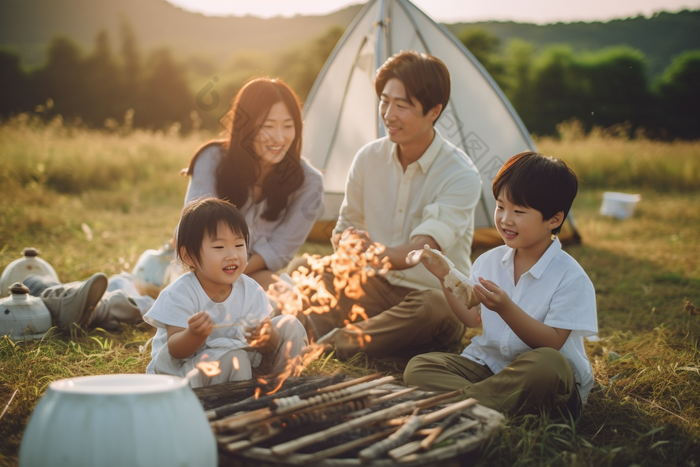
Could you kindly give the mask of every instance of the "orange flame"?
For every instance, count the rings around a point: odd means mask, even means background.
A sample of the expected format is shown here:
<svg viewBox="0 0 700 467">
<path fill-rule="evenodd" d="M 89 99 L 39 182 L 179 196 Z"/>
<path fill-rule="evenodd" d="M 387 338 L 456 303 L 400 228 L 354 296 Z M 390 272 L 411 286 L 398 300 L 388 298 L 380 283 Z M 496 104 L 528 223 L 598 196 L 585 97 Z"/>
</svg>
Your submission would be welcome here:
<svg viewBox="0 0 700 467">
<path fill-rule="evenodd" d="M 232 360 L 232 364 L 235 370 L 239 370 L 240 366 L 238 358 L 234 356 Z"/>
<path fill-rule="evenodd" d="M 206 376 L 211 377 L 215 376 L 221 373 L 219 366 L 219 361 L 213 361 L 211 362 L 200 362 L 196 364 L 196 367 L 206 375 Z"/>
</svg>

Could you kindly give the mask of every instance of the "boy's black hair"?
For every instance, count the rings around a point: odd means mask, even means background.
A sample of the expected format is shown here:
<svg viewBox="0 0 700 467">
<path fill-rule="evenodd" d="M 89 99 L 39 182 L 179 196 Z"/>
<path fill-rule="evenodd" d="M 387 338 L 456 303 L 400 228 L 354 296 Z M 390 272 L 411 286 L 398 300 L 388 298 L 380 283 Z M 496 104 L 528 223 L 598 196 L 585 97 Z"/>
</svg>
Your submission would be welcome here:
<svg viewBox="0 0 700 467">
<path fill-rule="evenodd" d="M 183 209 L 177 232 L 177 245 L 176 252 L 181 261 L 181 250 L 184 245 L 187 253 L 197 264 L 201 264 L 201 255 L 204 236 L 207 235 L 212 238 L 216 237 L 220 223 L 224 223 L 235 233 L 243 237 L 247 246 L 249 241 L 249 231 L 245 219 L 235 206 L 227 201 L 211 197 L 188 202 Z"/>
<path fill-rule="evenodd" d="M 553 235 L 558 234 L 567 216 L 577 192 L 578 186 L 578 181 L 574 172 L 560 159 L 533 152 L 523 152 L 512 157 L 503 165 L 494 179 L 492 185 L 493 194 L 496 199 L 504 191 L 510 201 L 514 204 L 535 209 L 541 213 L 544 220 L 550 219 L 560 211 L 564 213 L 564 218 L 561 225 L 551 231 Z"/>
</svg>

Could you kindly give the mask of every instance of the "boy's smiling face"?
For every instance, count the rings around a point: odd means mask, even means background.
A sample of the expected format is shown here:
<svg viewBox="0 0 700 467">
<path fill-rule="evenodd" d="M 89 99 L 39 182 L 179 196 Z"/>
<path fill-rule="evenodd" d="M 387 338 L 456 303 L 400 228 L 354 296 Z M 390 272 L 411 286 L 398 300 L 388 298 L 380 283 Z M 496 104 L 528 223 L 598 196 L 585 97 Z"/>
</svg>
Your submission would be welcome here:
<svg viewBox="0 0 700 467">
<path fill-rule="evenodd" d="M 498 197 L 494 214 L 494 222 L 499 233 L 508 247 L 524 252 L 543 253 L 551 243 L 551 231 L 562 223 L 563 212 L 557 214 L 551 219 L 544 220 L 541 212 L 533 208 L 513 204 L 505 192 L 501 192 Z"/>
<path fill-rule="evenodd" d="M 190 266 L 194 266 L 194 272 L 202 287 L 209 297 L 216 302 L 221 302 L 229 296 L 233 283 L 241 276 L 247 265 L 247 251 L 245 240 L 241 234 L 235 232 L 226 224 L 220 222 L 215 236 L 205 235 L 202 242 L 201 257 L 201 262 L 197 263 L 188 255 L 182 255 Z"/>
</svg>

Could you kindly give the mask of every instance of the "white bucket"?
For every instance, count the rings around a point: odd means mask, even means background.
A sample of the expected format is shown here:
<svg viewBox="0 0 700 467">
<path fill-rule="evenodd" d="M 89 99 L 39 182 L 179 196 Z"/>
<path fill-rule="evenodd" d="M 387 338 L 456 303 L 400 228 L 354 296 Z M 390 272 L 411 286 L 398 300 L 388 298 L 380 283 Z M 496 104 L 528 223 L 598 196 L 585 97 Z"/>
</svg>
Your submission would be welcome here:
<svg viewBox="0 0 700 467">
<path fill-rule="evenodd" d="M 630 194 L 615 192 L 603 192 L 603 200 L 600 211 L 601 215 L 611 216 L 620 219 L 626 219 L 632 216 L 636 205 L 641 199 L 640 194 Z"/>
</svg>

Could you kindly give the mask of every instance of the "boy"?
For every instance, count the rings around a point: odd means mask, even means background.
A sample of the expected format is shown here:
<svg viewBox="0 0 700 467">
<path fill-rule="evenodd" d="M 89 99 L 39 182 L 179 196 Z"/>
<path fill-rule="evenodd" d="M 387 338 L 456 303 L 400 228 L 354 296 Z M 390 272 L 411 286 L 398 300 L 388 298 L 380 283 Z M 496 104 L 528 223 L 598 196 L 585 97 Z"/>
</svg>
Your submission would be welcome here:
<svg viewBox="0 0 700 467">
<path fill-rule="evenodd" d="M 418 259 L 441 280 L 443 291 L 454 314 L 467 326 L 474 327 L 483 319 L 483 334 L 473 338 L 461 355 L 432 353 L 412 358 L 405 371 L 404 382 L 428 390 L 452 390 L 462 388 L 465 397 L 474 397 L 483 405 L 511 415 L 523 409 L 530 412 L 546 408 L 566 409 L 577 419 L 593 384 L 592 369 L 585 352 L 582 338 L 598 333 L 594 287 L 580 265 L 562 249 L 557 236 L 576 195 L 578 184 L 575 174 L 561 160 L 532 152 L 524 152 L 513 157 L 501 168 L 493 182 L 492 190 L 497 203 L 493 219 L 505 245 L 486 252 L 475 261 L 471 274 L 479 281 L 473 285 L 473 295 L 481 304 L 470 308 L 453 294 L 454 274 L 445 274 L 446 268 L 433 253 L 419 252 L 413 255 L 414 263 Z M 464 282 L 462 289 L 471 287 Z"/>
</svg>

